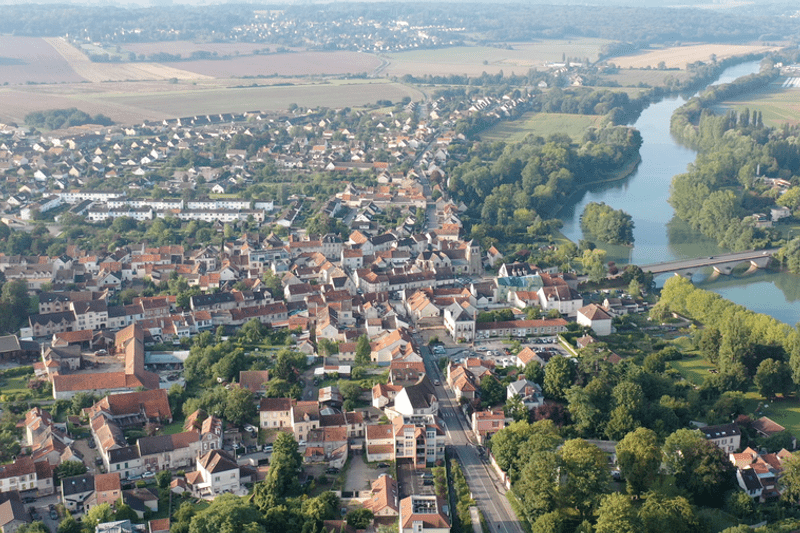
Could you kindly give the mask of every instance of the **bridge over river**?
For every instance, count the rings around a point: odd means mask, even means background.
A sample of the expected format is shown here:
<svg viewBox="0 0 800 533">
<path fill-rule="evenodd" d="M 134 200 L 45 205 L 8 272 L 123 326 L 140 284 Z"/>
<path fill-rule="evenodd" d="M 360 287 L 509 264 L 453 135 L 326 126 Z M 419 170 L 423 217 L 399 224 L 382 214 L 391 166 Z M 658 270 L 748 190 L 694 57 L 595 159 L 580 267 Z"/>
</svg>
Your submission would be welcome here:
<svg viewBox="0 0 800 533">
<path fill-rule="evenodd" d="M 751 270 L 767 267 L 772 257 L 779 249 L 774 248 L 770 249 L 756 250 L 690 259 L 677 260 L 641 266 L 641 270 L 655 274 L 672 273 L 690 278 L 704 267 L 712 267 L 716 273 L 728 275 L 737 266 L 743 263 L 750 263 Z"/>
</svg>

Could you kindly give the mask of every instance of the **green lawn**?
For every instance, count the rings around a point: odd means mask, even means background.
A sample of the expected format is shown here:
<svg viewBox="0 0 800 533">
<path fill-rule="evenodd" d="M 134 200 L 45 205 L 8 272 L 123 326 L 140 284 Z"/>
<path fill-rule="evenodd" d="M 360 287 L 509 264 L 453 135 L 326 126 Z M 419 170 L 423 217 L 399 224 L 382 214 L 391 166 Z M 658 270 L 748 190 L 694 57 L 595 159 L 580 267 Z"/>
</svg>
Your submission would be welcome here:
<svg viewBox="0 0 800 533">
<path fill-rule="evenodd" d="M 763 114 L 763 120 L 766 126 L 780 126 L 784 123 L 797 124 L 800 120 L 800 88 L 783 88 L 782 85 L 787 78 L 780 76 L 778 80 L 762 90 L 746 94 L 737 99 L 730 100 L 722 103 L 719 107 L 726 111 L 730 108 L 740 112 L 747 108 L 751 111 L 758 110 Z"/>
<path fill-rule="evenodd" d="M 714 366 L 699 356 L 694 357 L 677 361 L 670 361 L 671 365 L 688 381 L 698 386 L 702 384 L 705 379 L 709 374 L 709 370 L 714 368 Z"/>
<path fill-rule="evenodd" d="M 733 516 L 719 509 L 705 508 L 701 508 L 697 510 L 697 515 L 706 521 L 711 527 L 711 532 L 716 533 L 739 524 L 739 520 Z"/>
<path fill-rule="evenodd" d="M 161 434 L 166 435 L 170 435 L 180 433 L 184 431 L 184 427 L 185 419 L 183 417 L 174 420 L 173 423 L 163 427 Z"/>
<path fill-rule="evenodd" d="M 584 134 L 587 128 L 599 126 L 604 121 L 604 116 L 554 113 L 541 113 L 527 112 L 519 119 L 511 121 L 503 121 L 481 133 L 483 140 L 516 142 L 521 140 L 531 133 L 546 138 L 553 134 L 565 134 L 575 139 L 580 139 Z"/>
</svg>

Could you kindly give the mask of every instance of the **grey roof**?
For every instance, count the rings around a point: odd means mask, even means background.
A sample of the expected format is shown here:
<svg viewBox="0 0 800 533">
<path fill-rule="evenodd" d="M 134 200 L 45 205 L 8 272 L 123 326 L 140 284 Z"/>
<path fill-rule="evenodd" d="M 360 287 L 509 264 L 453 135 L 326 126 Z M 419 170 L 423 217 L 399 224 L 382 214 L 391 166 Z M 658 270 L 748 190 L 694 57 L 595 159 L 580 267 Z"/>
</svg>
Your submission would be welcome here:
<svg viewBox="0 0 800 533">
<path fill-rule="evenodd" d="M 18 351 L 21 349 L 18 337 L 15 335 L 9 335 L 7 336 L 0 336 L 0 353 L 5 353 L 9 352 Z"/>
<path fill-rule="evenodd" d="M 436 399 L 436 392 L 433 385 L 426 375 L 417 383 L 404 388 L 411 404 L 414 409 L 425 409 L 430 407 Z"/>
<path fill-rule="evenodd" d="M 515 394 L 521 394 L 523 390 L 527 387 L 533 387 L 537 392 L 541 393 L 541 389 L 537 383 L 524 379 L 520 379 L 509 384 L 508 387 L 513 390 Z"/>
<path fill-rule="evenodd" d="M 139 453 L 138 449 L 134 446 L 128 446 L 126 447 L 109 450 L 108 454 L 109 456 L 109 462 L 111 464 L 139 458 Z"/>
<path fill-rule="evenodd" d="M 13 493 L 6 493 L 9 494 L 13 494 L 14 496 L 7 498 L 0 506 L 0 527 L 4 527 L 15 521 L 30 522 L 29 516 L 24 506 L 19 499 L 19 494 L 16 492 Z"/>
<path fill-rule="evenodd" d="M 91 492 L 95 490 L 94 477 L 91 473 L 82 475 L 69 477 L 61 480 L 62 492 L 63 496 L 67 496 L 75 494 L 79 494 L 87 492 Z"/>
<path fill-rule="evenodd" d="M 761 483 L 755 471 L 751 468 L 746 468 L 740 470 L 741 477 L 747 491 L 753 491 L 757 490 L 762 487 Z"/>
<path fill-rule="evenodd" d="M 64 312 L 41 314 L 31 315 L 29 318 L 31 325 L 38 324 L 44 326 L 51 322 L 57 324 L 65 321 L 71 323 L 75 321 L 75 316 L 72 310 Z"/>
<path fill-rule="evenodd" d="M 707 426 L 699 429 L 705 434 L 707 439 L 714 439 L 741 435 L 741 431 L 735 423 L 726 424 L 713 426 Z"/>
</svg>

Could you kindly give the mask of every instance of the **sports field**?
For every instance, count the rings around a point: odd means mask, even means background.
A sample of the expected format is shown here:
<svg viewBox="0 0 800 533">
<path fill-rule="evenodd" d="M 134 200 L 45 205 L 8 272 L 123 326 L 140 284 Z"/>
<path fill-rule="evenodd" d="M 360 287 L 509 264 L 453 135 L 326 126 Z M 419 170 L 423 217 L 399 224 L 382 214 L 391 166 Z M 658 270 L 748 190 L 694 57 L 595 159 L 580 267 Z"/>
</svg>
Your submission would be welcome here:
<svg viewBox="0 0 800 533">
<path fill-rule="evenodd" d="M 723 111 L 731 109 L 741 112 L 746 108 L 752 111 L 757 110 L 762 113 L 764 123 L 768 126 L 780 126 L 785 123 L 794 124 L 800 123 L 800 88 L 794 87 L 782 87 L 787 78 L 782 77 L 763 90 L 750 93 L 738 99 L 733 99 L 722 103 L 717 109 Z"/>
<path fill-rule="evenodd" d="M 539 113 L 529 112 L 519 119 L 512 121 L 503 121 L 481 133 L 481 138 L 485 140 L 513 142 L 522 141 L 529 133 L 546 138 L 553 134 L 565 134 L 575 139 L 580 139 L 588 128 L 598 126 L 603 122 L 604 116 L 551 113 Z"/>
<path fill-rule="evenodd" d="M 685 69 L 687 64 L 699 61 L 709 62 L 713 56 L 720 60 L 725 58 L 781 49 L 776 47 L 757 45 L 740 45 L 702 44 L 667 48 L 640 52 L 636 54 L 609 58 L 607 63 L 612 63 L 622 68 L 642 69 L 647 67 L 656 68 L 663 61 L 667 68 L 674 68 Z"/>
</svg>

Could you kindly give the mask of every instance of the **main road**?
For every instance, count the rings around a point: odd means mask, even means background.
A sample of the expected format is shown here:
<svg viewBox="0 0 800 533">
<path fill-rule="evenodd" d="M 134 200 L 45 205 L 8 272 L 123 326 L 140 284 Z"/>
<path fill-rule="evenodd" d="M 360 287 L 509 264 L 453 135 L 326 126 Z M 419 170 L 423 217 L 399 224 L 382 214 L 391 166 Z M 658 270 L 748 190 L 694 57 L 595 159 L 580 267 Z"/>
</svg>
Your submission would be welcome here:
<svg viewBox="0 0 800 533">
<path fill-rule="evenodd" d="M 755 250 L 731 253 L 714 256 L 704 257 L 692 259 L 683 259 L 647 265 L 642 265 L 640 268 L 644 271 L 656 274 L 674 271 L 686 270 L 700 268 L 707 266 L 721 265 L 736 262 L 743 262 L 763 259 L 766 256 L 771 256 L 779 250 L 777 247 L 772 249 Z"/>
<path fill-rule="evenodd" d="M 439 415 L 446 425 L 447 441 L 457 456 L 464 472 L 468 484 L 479 509 L 483 512 L 487 525 L 492 533 L 524 533 L 522 528 L 505 495 L 505 490 L 496 474 L 488 463 L 483 460 L 471 438 L 472 434 L 463 412 L 449 389 L 444 386 L 445 381 L 428 347 L 424 345 L 419 333 L 415 333 L 414 337 L 425 363 L 428 374 L 432 381 L 438 379 L 441 384 L 436 387 L 439 404 Z"/>
</svg>

